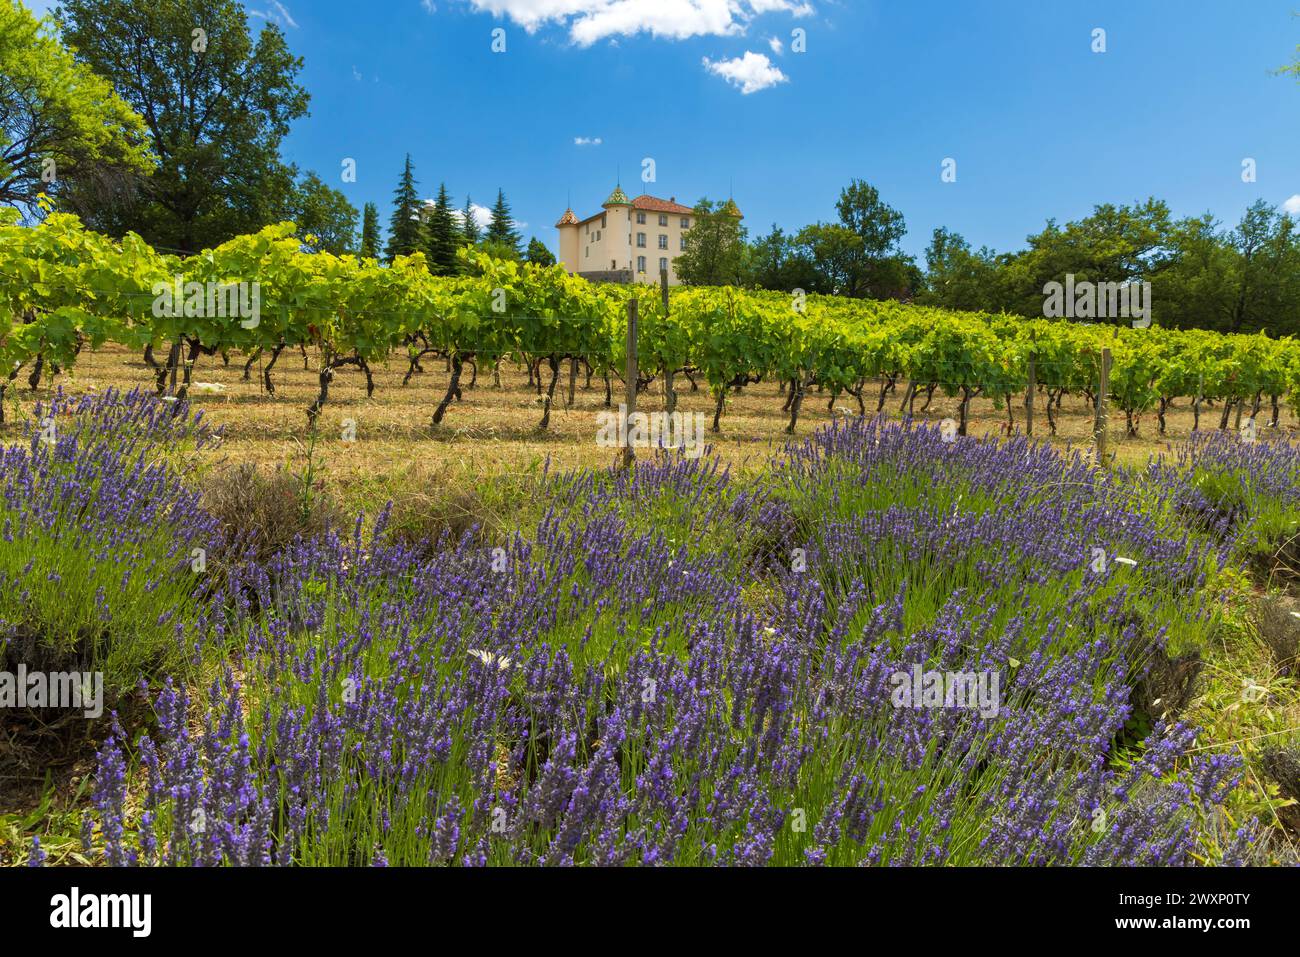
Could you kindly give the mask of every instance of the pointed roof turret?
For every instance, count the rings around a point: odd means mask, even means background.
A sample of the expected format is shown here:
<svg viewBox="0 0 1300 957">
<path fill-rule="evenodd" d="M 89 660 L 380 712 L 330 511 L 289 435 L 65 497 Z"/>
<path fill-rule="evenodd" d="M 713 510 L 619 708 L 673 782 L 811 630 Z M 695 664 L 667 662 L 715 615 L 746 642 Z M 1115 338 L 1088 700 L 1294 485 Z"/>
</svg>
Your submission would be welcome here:
<svg viewBox="0 0 1300 957">
<path fill-rule="evenodd" d="M 607 208 L 611 206 L 621 205 L 630 207 L 631 203 L 626 195 L 621 189 L 621 185 L 617 185 L 615 189 L 606 201 L 602 205 Z"/>
<path fill-rule="evenodd" d="M 578 225 L 579 221 L 570 206 L 556 224 L 556 228 L 568 225 Z"/>
</svg>

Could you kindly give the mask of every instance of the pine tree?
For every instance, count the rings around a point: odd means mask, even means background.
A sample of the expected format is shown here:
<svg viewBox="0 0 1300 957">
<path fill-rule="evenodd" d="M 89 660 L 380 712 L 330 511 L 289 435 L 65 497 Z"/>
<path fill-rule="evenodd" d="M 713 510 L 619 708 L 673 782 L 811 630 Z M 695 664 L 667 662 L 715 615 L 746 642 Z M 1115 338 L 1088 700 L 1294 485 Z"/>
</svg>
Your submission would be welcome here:
<svg viewBox="0 0 1300 957">
<path fill-rule="evenodd" d="M 485 238 L 489 241 L 506 246 L 514 250 L 517 257 L 521 240 L 520 234 L 515 230 L 509 207 L 505 199 L 503 191 L 499 189 L 498 198 L 492 210 L 491 219 L 486 230 Z"/>
<path fill-rule="evenodd" d="M 360 252 L 361 258 L 378 258 L 380 239 L 377 208 L 374 203 L 366 203 L 364 207 Z"/>
<path fill-rule="evenodd" d="M 467 195 L 466 203 L 462 215 L 462 226 L 463 242 L 474 246 L 479 242 L 480 236 L 478 227 L 474 220 L 472 203 L 471 198 Z"/>
<path fill-rule="evenodd" d="M 425 252 L 430 270 L 435 275 L 454 275 L 457 271 L 456 253 L 462 239 L 461 231 L 457 224 L 445 185 L 441 183 L 437 198 L 426 225 L 425 236 Z"/>
<path fill-rule="evenodd" d="M 385 259 L 391 263 L 398 255 L 409 255 L 417 251 L 421 244 L 421 226 L 419 218 L 419 202 L 409 153 L 406 158 L 405 167 L 399 185 L 394 194 L 394 212 L 390 222 L 390 233 L 389 240 L 385 248 Z"/>
</svg>

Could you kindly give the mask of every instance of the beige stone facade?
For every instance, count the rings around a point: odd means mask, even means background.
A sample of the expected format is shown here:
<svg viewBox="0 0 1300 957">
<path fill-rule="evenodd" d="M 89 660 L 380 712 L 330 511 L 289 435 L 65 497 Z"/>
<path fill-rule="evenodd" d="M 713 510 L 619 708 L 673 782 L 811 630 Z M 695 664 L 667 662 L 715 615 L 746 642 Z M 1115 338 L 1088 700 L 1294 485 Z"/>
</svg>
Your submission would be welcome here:
<svg viewBox="0 0 1300 957">
<path fill-rule="evenodd" d="M 658 282 L 661 269 L 666 268 L 670 285 L 679 284 L 673 262 L 684 249 L 684 237 L 695 221 L 694 209 L 675 202 L 675 197 L 667 200 L 647 195 L 629 199 L 619 186 L 602 206 L 601 212 L 580 220 L 569 208 L 556 225 L 559 232 L 559 259 L 568 271 L 594 280 Z"/>
</svg>

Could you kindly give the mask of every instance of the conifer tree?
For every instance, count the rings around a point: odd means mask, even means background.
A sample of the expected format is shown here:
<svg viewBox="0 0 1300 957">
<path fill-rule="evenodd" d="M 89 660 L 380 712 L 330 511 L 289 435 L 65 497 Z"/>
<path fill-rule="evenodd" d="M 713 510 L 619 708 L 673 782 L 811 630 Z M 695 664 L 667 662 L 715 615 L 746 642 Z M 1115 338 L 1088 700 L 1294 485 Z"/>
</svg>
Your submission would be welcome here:
<svg viewBox="0 0 1300 957">
<path fill-rule="evenodd" d="M 394 194 L 394 212 L 391 219 L 389 240 L 385 248 L 385 258 L 390 264 L 398 255 L 410 255 L 421 247 L 421 224 L 419 218 L 420 205 L 411 160 L 408 153 L 402 177 Z"/>
<path fill-rule="evenodd" d="M 491 219 L 486 230 L 485 239 L 493 243 L 506 246 L 514 250 L 516 256 L 519 256 L 521 236 L 515 229 L 510 209 L 505 199 L 503 191 L 499 189 L 498 198 L 492 209 Z"/>
<path fill-rule="evenodd" d="M 467 195 L 465 206 L 462 212 L 462 222 L 461 226 L 463 237 L 463 242 L 475 246 L 480 240 L 480 235 L 478 227 L 474 220 L 472 199 Z"/>
<path fill-rule="evenodd" d="M 380 238 L 377 208 L 374 203 L 366 203 L 364 207 L 360 252 L 361 258 L 378 258 Z"/>
<path fill-rule="evenodd" d="M 425 252 L 430 270 L 435 275 L 454 275 L 457 271 L 456 253 L 462 239 L 462 233 L 457 223 L 445 184 L 441 184 L 426 226 L 425 237 Z"/>
</svg>

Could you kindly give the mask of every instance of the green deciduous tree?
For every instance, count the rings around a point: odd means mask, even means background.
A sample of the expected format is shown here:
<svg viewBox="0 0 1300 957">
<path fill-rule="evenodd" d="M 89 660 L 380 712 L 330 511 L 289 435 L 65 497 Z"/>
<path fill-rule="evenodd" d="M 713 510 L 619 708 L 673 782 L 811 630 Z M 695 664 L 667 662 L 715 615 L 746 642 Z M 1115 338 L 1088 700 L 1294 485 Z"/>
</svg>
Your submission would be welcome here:
<svg viewBox="0 0 1300 957">
<path fill-rule="evenodd" d="M 737 216 L 726 210 L 726 204 L 716 204 L 703 197 L 694 208 L 694 224 L 685 234 L 685 249 L 673 260 L 675 273 L 682 282 L 689 285 L 741 285 L 744 281 L 746 255 L 746 230 Z"/>
<path fill-rule="evenodd" d="M 89 182 L 149 173 L 156 159 L 149 148 L 144 120 L 115 92 L 109 82 L 81 63 L 59 42 L 48 25 L 42 24 L 17 0 L 0 0 L 0 202 L 15 205 L 30 213 L 39 193 L 57 194 L 64 183 L 77 179 Z"/>
<path fill-rule="evenodd" d="M 299 236 L 304 238 L 304 245 L 313 252 L 329 252 L 339 256 L 355 250 L 357 211 L 340 191 L 328 186 L 314 173 L 308 173 L 295 189 L 293 219 L 299 229 Z"/>
<path fill-rule="evenodd" d="M 1300 234 L 1293 219 L 1262 200 L 1251 205 L 1233 230 L 1220 230 L 1210 214 L 1181 221 L 1171 230 L 1169 258 L 1153 280 L 1153 313 L 1161 325 L 1250 333 L 1265 330 L 1275 336 L 1300 334 Z"/>
<path fill-rule="evenodd" d="M 847 296 L 881 298 L 906 298 L 915 279 L 915 266 L 898 250 L 898 244 L 907 231 L 902 213 L 883 202 L 877 189 L 864 181 L 853 179 L 842 191 L 836 205 L 841 227 L 859 239 L 856 246 L 826 232 L 821 233 L 818 242 L 833 246 L 838 269 L 841 261 L 844 273 L 842 292 Z"/>
<path fill-rule="evenodd" d="M 806 292 L 816 291 L 817 281 L 815 270 L 804 249 L 798 245 L 796 236 L 788 235 L 774 223 L 771 232 L 748 246 L 746 251 L 745 272 L 747 284 L 768 289 L 789 291 L 795 289 L 802 289 Z"/>
<path fill-rule="evenodd" d="M 796 237 L 796 244 L 811 266 L 814 286 L 806 291 L 848 296 L 857 294 L 860 290 L 858 282 L 864 260 L 862 237 L 847 227 L 836 224 L 816 223 L 803 228 Z"/>
<path fill-rule="evenodd" d="M 963 236 L 940 226 L 933 231 L 931 242 L 925 251 L 926 269 L 924 288 L 917 298 L 919 302 L 951 309 L 973 311 L 993 309 L 1003 296 L 999 283 L 999 262 L 995 253 L 986 247 L 974 252 Z"/>
<path fill-rule="evenodd" d="M 1002 305 L 1009 311 L 1028 316 L 1043 315 L 1044 285 L 1050 282 L 1064 283 L 1067 275 L 1073 275 L 1076 283 L 1081 281 L 1121 283 L 1151 278 L 1162 269 L 1170 254 L 1169 241 L 1172 227 L 1168 206 L 1162 201 L 1150 198 L 1144 202 L 1127 205 L 1104 204 L 1096 206 L 1089 216 L 1061 227 L 1052 219 L 1041 232 L 1027 237 L 1028 248 L 1007 260 L 1004 277 L 1005 301 Z"/>
<path fill-rule="evenodd" d="M 196 250 L 254 230 L 293 211 L 296 171 L 281 161 L 278 148 L 292 121 L 307 114 L 309 95 L 296 81 L 303 62 L 290 53 L 281 30 L 267 23 L 253 42 L 244 7 L 236 0 L 172 0 L 144 3 L 133 0 L 63 0 L 57 15 L 63 36 L 80 61 L 105 78 L 145 121 L 150 145 L 160 161 L 152 176 L 136 178 L 116 191 L 111 203 L 90 183 L 72 177 L 69 207 L 95 226 L 116 234 L 130 228 L 157 246 Z"/>
<path fill-rule="evenodd" d="M 527 262 L 542 266 L 551 266 L 556 264 L 556 258 L 549 248 L 536 237 L 531 237 L 524 258 Z"/>
</svg>

